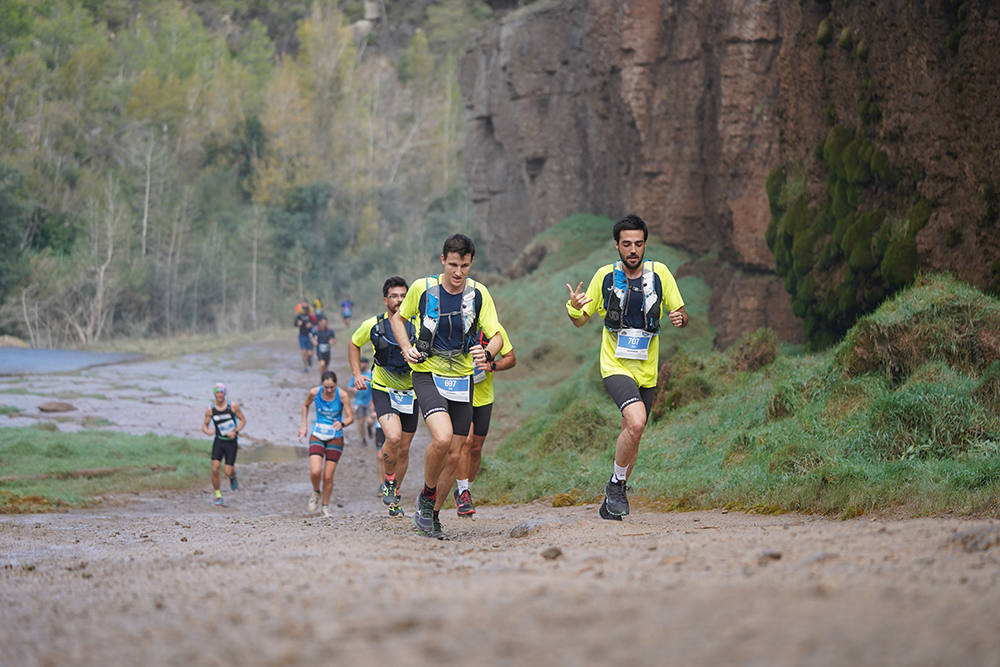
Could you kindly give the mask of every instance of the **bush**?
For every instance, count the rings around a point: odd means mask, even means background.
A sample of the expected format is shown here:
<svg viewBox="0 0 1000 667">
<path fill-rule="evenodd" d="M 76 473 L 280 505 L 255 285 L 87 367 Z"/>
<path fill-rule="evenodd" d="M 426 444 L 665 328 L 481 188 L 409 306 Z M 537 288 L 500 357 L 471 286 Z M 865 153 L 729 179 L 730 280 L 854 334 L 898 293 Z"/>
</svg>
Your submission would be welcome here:
<svg viewBox="0 0 1000 667">
<path fill-rule="evenodd" d="M 765 327 L 745 334 L 732 344 L 726 351 L 734 369 L 741 371 L 756 371 L 770 364 L 777 358 L 779 342 L 777 335 L 772 329 Z"/>
<path fill-rule="evenodd" d="M 1000 357 L 1000 303 L 972 287 L 947 276 L 930 275 L 919 278 L 913 287 L 856 324 L 839 347 L 836 356 L 846 375 L 877 373 L 897 383 L 906 379 L 917 368 L 930 361 L 939 360 L 964 371 L 977 372 Z"/>
<path fill-rule="evenodd" d="M 858 447 L 860 451 L 878 459 L 912 459 L 953 457 L 961 454 L 974 442 L 990 438 L 989 421 L 983 408 L 970 397 L 959 392 L 952 386 L 926 382 L 915 382 L 907 385 L 875 401 L 870 411 L 871 442 Z"/>
</svg>

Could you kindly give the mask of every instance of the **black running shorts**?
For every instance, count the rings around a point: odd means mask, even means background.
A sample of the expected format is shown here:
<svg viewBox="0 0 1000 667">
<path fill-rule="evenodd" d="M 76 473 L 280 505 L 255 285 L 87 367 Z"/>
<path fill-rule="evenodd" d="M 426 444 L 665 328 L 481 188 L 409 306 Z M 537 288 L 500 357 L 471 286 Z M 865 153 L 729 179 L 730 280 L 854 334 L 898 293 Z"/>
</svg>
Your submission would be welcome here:
<svg viewBox="0 0 1000 667">
<path fill-rule="evenodd" d="M 221 460 L 225 459 L 225 464 L 231 466 L 235 463 L 238 448 L 237 439 L 225 439 L 216 437 L 213 442 L 211 457 L 212 460 Z"/>
<path fill-rule="evenodd" d="M 420 408 L 425 421 L 429 415 L 439 412 L 447 412 L 451 418 L 453 434 L 466 435 L 469 431 L 473 419 L 472 397 L 473 383 L 469 377 L 469 392 L 468 401 L 452 401 L 441 396 L 433 380 L 431 373 L 414 371 L 411 376 L 413 385 Z"/>
<path fill-rule="evenodd" d="M 389 414 L 393 414 L 398 416 L 400 420 L 403 433 L 415 433 L 418 422 L 418 411 L 419 401 L 415 401 L 413 413 L 409 414 L 402 413 L 392 408 L 389 394 L 385 391 L 373 388 L 372 393 L 372 399 L 377 417 L 380 418 L 384 415 Z"/>
<path fill-rule="evenodd" d="M 650 413 L 656 387 L 639 388 L 636 382 L 632 377 L 624 375 L 612 375 L 602 379 L 604 387 L 621 411 L 630 404 L 640 401 L 645 405 L 647 422 Z"/>
<path fill-rule="evenodd" d="M 473 435 L 485 438 L 488 433 L 490 425 L 493 404 L 491 403 L 486 405 L 473 408 Z"/>
</svg>

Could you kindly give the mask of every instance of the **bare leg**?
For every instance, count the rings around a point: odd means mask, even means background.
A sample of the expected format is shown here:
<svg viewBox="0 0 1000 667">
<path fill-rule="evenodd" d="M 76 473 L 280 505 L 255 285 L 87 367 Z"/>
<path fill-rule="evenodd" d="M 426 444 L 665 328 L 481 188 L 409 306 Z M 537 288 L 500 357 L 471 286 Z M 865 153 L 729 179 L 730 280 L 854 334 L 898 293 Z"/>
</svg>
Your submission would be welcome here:
<svg viewBox="0 0 1000 667">
<path fill-rule="evenodd" d="M 211 480 L 213 488 L 217 492 L 220 488 L 220 472 L 221 460 L 212 460 L 211 471 Z"/>
<path fill-rule="evenodd" d="M 400 442 L 396 450 L 396 469 L 397 488 L 400 488 L 407 472 L 408 468 L 410 447 L 414 434 L 403 432 L 401 435 Z"/>
<path fill-rule="evenodd" d="M 471 446 L 469 450 L 469 466 L 467 480 L 474 481 L 477 476 L 481 466 L 482 451 L 486 435 L 482 436 L 472 435 Z"/>
<path fill-rule="evenodd" d="M 434 510 L 440 510 L 450 493 L 455 480 L 455 473 L 457 469 L 461 450 L 465 439 L 465 435 L 455 435 L 452 439 L 450 448 L 445 459 L 445 463 L 439 476 L 437 487 L 436 500 Z"/>
<path fill-rule="evenodd" d="M 638 453 L 639 443 L 644 430 L 646 419 L 645 405 L 639 400 L 624 407 L 622 418 L 622 430 L 617 439 L 615 457 L 615 463 L 620 466 L 629 466 L 627 476 L 631 476 Z"/>
<path fill-rule="evenodd" d="M 450 415 L 445 411 L 430 414 L 425 420 L 431 437 L 425 456 L 424 484 L 429 487 L 437 486 L 442 471 L 446 464 L 453 438 L 451 419 Z M 438 493 L 439 498 L 442 493 Z"/>
<path fill-rule="evenodd" d="M 310 480 L 314 491 L 320 491 L 321 479 L 323 471 L 323 466 L 324 456 L 317 454 L 313 454 L 309 456 L 310 476 Z"/>
<path fill-rule="evenodd" d="M 332 494 L 333 478 L 337 463 L 331 460 L 326 460 L 323 472 L 322 504 L 324 507 L 329 505 L 329 501 Z"/>
</svg>

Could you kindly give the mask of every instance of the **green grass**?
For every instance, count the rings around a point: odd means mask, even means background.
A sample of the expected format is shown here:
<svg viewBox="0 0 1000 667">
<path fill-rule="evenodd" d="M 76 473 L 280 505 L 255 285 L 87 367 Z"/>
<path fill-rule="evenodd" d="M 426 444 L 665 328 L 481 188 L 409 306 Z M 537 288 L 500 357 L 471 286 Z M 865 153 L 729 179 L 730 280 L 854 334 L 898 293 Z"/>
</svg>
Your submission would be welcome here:
<svg viewBox="0 0 1000 667">
<path fill-rule="evenodd" d="M 948 277 L 926 276 L 857 324 L 837 347 L 818 353 L 782 350 L 773 358 L 773 338 L 762 331 L 750 334 L 724 353 L 711 350 L 712 331 L 705 320 L 709 291 L 701 282 L 683 278 L 680 289 L 693 318 L 691 327 L 661 338 L 661 369 L 657 400 L 662 409 L 646 428 L 631 485 L 634 501 L 672 510 L 721 507 L 763 512 L 798 511 L 845 517 L 869 513 L 921 515 L 949 512 L 971 515 L 995 515 L 1000 497 L 1000 345 L 1000 302 Z M 525 277 L 494 289 L 500 315 L 514 342 L 519 366 L 496 377 L 498 415 L 519 425 L 501 434 L 502 442 L 494 451 L 489 445 L 476 486 L 477 502 L 521 502 L 550 497 L 557 504 L 598 500 L 610 471 L 619 415 L 601 386 L 597 361 L 600 332 L 596 322 L 576 330 L 565 316 L 566 282 L 588 281 L 596 267 L 615 258 L 608 219 L 576 217 L 560 223 L 535 240 L 551 245 L 542 263 Z M 688 258 L 678 252 L 651 243 L 646 256 L 665 260 L 673 271 Z"/>
<path fill-rule="evenodd" d="M 83 505 L 99 495 L 166 488 L 187 488 L 208 474 L 208 449 L 204 441 L 152 435 L 135 436 L 103 431 L 85 431 L 74 433 L 61 433 L 56 430 L 28 427 L 23 428 L 0 428 L 0 469 L 4 478 L 17 477 L 22 479 L 0 482 L 0 511 L 7 512 L 42 510 L 57 506 Z M 92 477 L 71 477 L 74 471 L 98 468 L 118 469 L 110 473 Z M 29 479 L 34 475 L 53 475 L 45 479 Z"/>
</svg>

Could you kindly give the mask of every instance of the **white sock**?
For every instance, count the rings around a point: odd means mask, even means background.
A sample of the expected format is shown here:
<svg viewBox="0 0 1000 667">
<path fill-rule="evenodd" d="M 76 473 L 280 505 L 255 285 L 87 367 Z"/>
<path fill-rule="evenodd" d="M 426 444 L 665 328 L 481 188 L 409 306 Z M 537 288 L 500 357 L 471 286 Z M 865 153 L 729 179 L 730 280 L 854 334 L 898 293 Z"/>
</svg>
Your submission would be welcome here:
<svg viewBox="0 0 1000 667">
<path fill-rule="evenodd" d="M 457 489 L 460 494 L 464 491 L 469 490 L 469 479 L 458 479 L 457 482 Z"/>
<path fill-rule="evenodd" d="M 614 464 L 614 470 L 612 480 L 615 481 L 626 481 L 629 466 L 619 466 L 616 461 Z"/>
</svg>

